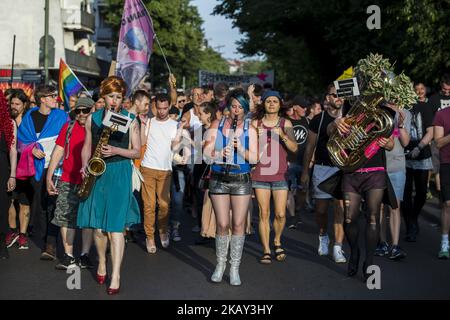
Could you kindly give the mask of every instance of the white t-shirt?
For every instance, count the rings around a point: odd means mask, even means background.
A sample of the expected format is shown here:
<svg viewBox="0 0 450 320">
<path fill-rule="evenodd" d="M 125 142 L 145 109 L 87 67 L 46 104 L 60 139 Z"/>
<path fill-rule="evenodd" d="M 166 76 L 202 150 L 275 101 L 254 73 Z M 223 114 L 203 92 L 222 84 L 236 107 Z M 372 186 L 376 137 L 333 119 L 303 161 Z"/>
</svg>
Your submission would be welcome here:
<svg viewBox="0 0 450 320">
<path fill-rule="evenodd" d="M 155 118 L 151 118 L 150 123 L 150 131 L 148 135 L 146 152 L 145 153 L 141 165 L 144 167 L 157 170 L 172 171 L 172 160 L 173 156 L 171 148 L 172 142 L 176 135 L 177 129 L 177 122 L 169 118 L 167 121 L 159 121 Z"/>
</svg>

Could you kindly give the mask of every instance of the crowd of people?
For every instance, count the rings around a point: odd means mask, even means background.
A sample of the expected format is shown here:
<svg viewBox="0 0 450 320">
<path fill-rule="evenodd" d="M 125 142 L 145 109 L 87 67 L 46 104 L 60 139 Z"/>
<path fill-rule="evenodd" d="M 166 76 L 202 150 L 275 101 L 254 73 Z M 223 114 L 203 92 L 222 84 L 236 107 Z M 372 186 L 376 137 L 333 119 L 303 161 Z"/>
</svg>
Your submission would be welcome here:
<svg viewBox="0 0 450 320">
<path fill-rule="evenodd" d="M 82 268 L 97 268 L 96 279 L 100 285 L 110 279 L 107 294 L 118 294 L 120 286 L 120 270 L 127 239 L 133 240 L 137 230 L 144 229 L 146 250 L 150 255 L 158 252 L 157 238 L 163 248 L 168 248 L 171 241 L 180 242 L 187 202 L 198 222 L 192 230 L 198 234 L 197 244 L 215 241 L 217 264 L 210 281 L 221 282 L 229 258 L 231 285 L 241 285 L 239 270 L 246 236 L 254 231 L 252 212 L 259 212 L 258 228 L 262 251 L 258 262 L 268 265 L 274 260 L 282 262 L 289 256 L 282 243 L 284 228 L 296 229 L 302 222 L 302 214 L 308 208 L 314 212 L 318 234 L 318 254 L 326 257 L 333 242 L 332 257 L 336 263 L 348 263 L 348 276 L 354 276 L 359 270 L 360 257 L 358 217 L 366 211 L 363 271 L 364 279 L 375 255 L 395 260 L 406 258 L 406 252 L 400 247 L 402 215 L 406 229 L 405 241 L 416 242 L 420 231 L 418 218 L 429 195 L 430 181 L 435 181 L 441 207 L 441 242 L 437 257 L 449 259 L 450 193 L 450 75 L 443 75 L 438 93 L 430 94 L 422 82 L 414 85 L 419 101 L 409 109 L 400 109 L 390 101 L 385 102 L 394 117 L 394 131 L 390 137 L 377 139 L 377 151 L 362 167 L 343 174 L 330 158 L 327 143 L 336 132 L 343 136 L 351 130 L 346 120 L 346 103 L 331 83 L 322 98 L 306 98 L 300 95 L 282 94 L 269 86 L 251 85 L 247 87 L 230 88 L 223 82 L 211 87 L 196 87 L 186 93 L 177 89 L 175 76 L 170 75 L 168 93 L 153 93 L 141 88 L 126 98 L 127 86 L 119 77 L 111 76 L 102 81 L 98 92 L 93 95 L 83 92 L 69 99 L 70 110 L 65 111 L 54 86 L 39 86 L 30 98 L 21 89 L 10 89 L 0 93 L 0 246 L 0 258 L 9 258 L 8 248 L 29 249 L 29 235 L 41 249 L 41 260 L 56 261 L 56 245 L 60 238 L 64 251 L 55 267 L 64 270 L 77 263 Z M 106 169 L 97 176 L 87 197 L 79 198 L 80 184 L 93 175 L 89 160 L 94 157 L 102 158 Z M 130 119 L 131 125 L 124 131 L 105 131 L 104 116 L 110 110 Z M 82 231 L 81 255 L 75 258 L 74 247 L 77 230 Z M 339 188 L 327 188 L 326 182 L 341 173 Z M 328 234 L 328 211 L 332 208 L 333 241 Z M 95 265 L 89 257 L 94 243 L 99 263 Z M 108 241 L 113 272 L 108 277 Z M 346 256 L 342 246 L 346 237 L 351 254 Z M 270 239 L 272 229 L 275 237 Z"/>
</svg>

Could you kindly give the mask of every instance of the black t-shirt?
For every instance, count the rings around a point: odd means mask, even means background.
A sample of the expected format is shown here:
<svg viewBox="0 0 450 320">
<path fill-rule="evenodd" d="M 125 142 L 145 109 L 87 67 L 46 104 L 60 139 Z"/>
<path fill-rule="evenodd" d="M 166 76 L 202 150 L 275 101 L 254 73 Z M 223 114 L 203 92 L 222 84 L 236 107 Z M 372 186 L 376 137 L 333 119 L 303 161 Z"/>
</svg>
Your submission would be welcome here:
<svg viewBox="0 0 450 320">
<path fill-rule="evenodd" d="M 294 163 L 301 165 L 303 164 L 303 158 L 305 150 L 307 137 L 308 137 L 309 121 L 306 117 L 302 117 L 300 120 L 289 119 L 293 126 L 294 135 L 298 146 L 297 154 L 296 155 L 290 152 L 288 154 L 288 161 Z"/>
<path fill-rule="evenodd" d="M 326 146 L 329 139 L 327 132 L 327 128 L 329 124 L 335 120 L 335 118 L 329 115 L 328 111 L 324 111 L 313 118 L 309 124 L 309 129 L 314 133 L 318 134 L 318 140 L 315 153 L 315 163 L 317 164 L 329 166 L 334 166 L 331 160 Z M 323 120 L 321 126 L 320 123 L 323 115 Z M 320 127 L 320 134 L 319 131 L 319 125 Z"/>
<path fill-rule="evenodd" d="M 411 140 L 416 140 L 420 141 L 426 133 L 426 129 L 433 126 L 434 111 L 433 111 L 432 107 L 429 103 L 423 102 L 419 102 L 414 105 L 410 111 L 412 116 L 411 123 L 411 130 L 410 134 L 411 136 Z"/>
<path fill-rule="evenodd" d="M 435 94 L 436 95 L 431 96 L 428 102 L 428 103 L 430 107 L 433 111 L 433 116 L 437 111 L 450 107 L 450 96 L 445 96 L 439 93 Z"/>
<path fill-rule="evenodd" d="M 361 168 L 383 167 L 385 168 L 386 167 L 385 162 L 385 153 L 384 155 L 382 154 L 386 152 L 384 148 L 380 148 L 374 156 L 368 160 L 367 161 L 366 163 L 361 166 Z"/>
<path fill-rule="evenodd" d="M 33 121 L 35 129 L 35 131 L 37 134 L 41 133 L 42 129 L 43 129 L 48 117 L 48 115 L 44 115 L 39 112 L 39 110 L 35 110 L 31 115 L 31 117 Z"/>
</svg>

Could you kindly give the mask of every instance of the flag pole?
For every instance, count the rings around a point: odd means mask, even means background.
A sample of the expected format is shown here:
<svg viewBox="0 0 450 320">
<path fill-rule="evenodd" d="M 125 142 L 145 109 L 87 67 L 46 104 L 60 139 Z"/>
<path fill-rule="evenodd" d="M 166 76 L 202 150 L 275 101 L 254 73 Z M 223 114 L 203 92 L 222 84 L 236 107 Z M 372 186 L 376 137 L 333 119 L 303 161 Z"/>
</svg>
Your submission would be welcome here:
<svg viewBox="0 0 450 320">
<path fill-rule="evenodd" d="M 151 22 L 151 26 L 154 34 L 154 37 L 161 51 L 162 55 L 164 59 L 170 75 L 171 74 L 172 74 L 170 67 L 167 60 L 163 49 L 160 43 L 156 33 L 154 29 L 153 22 L 148 10 L 142 0 L 139 0 L 142 5 L 146 11 L 147 14 Z"/>
<path fill-rule="evenodd" d="M 12 57 L 11 72 L 10 85 L 12 89 L 13 87 L 13 80 L 14 68 L 15 52 L 15 48 L 16 36 L 14 33 L 13 40 L 13 48 Z"/>
</svg>

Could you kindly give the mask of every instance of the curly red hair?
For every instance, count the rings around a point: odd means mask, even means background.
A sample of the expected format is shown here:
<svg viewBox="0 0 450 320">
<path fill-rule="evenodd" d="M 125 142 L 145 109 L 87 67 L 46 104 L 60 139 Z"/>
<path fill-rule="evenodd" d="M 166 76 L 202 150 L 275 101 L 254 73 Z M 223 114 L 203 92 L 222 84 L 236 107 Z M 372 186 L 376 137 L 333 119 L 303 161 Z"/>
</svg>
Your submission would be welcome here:
<svg viewBox="0 0 450 320">
<path fill-rule="evenodd" d="M 103 97 L 113 92 L 121 93 L 124 98 L 127 90 L 127 86 L 125 82 L 122 78 L 115 76 L 110 76 L 102 81 L 100 85 L 100 96 Z"/>
<path fill-rule="evenodd" d="M 8 147 L 8 151 L 10 149 L 14 139 L 14 129 L 11 117 L 10 116 L 9 105 L 8 107 L 7 101 L 1 89 L 0 91 L 0 135 L 2 135 L 5 139 Z"/>
</svg>

